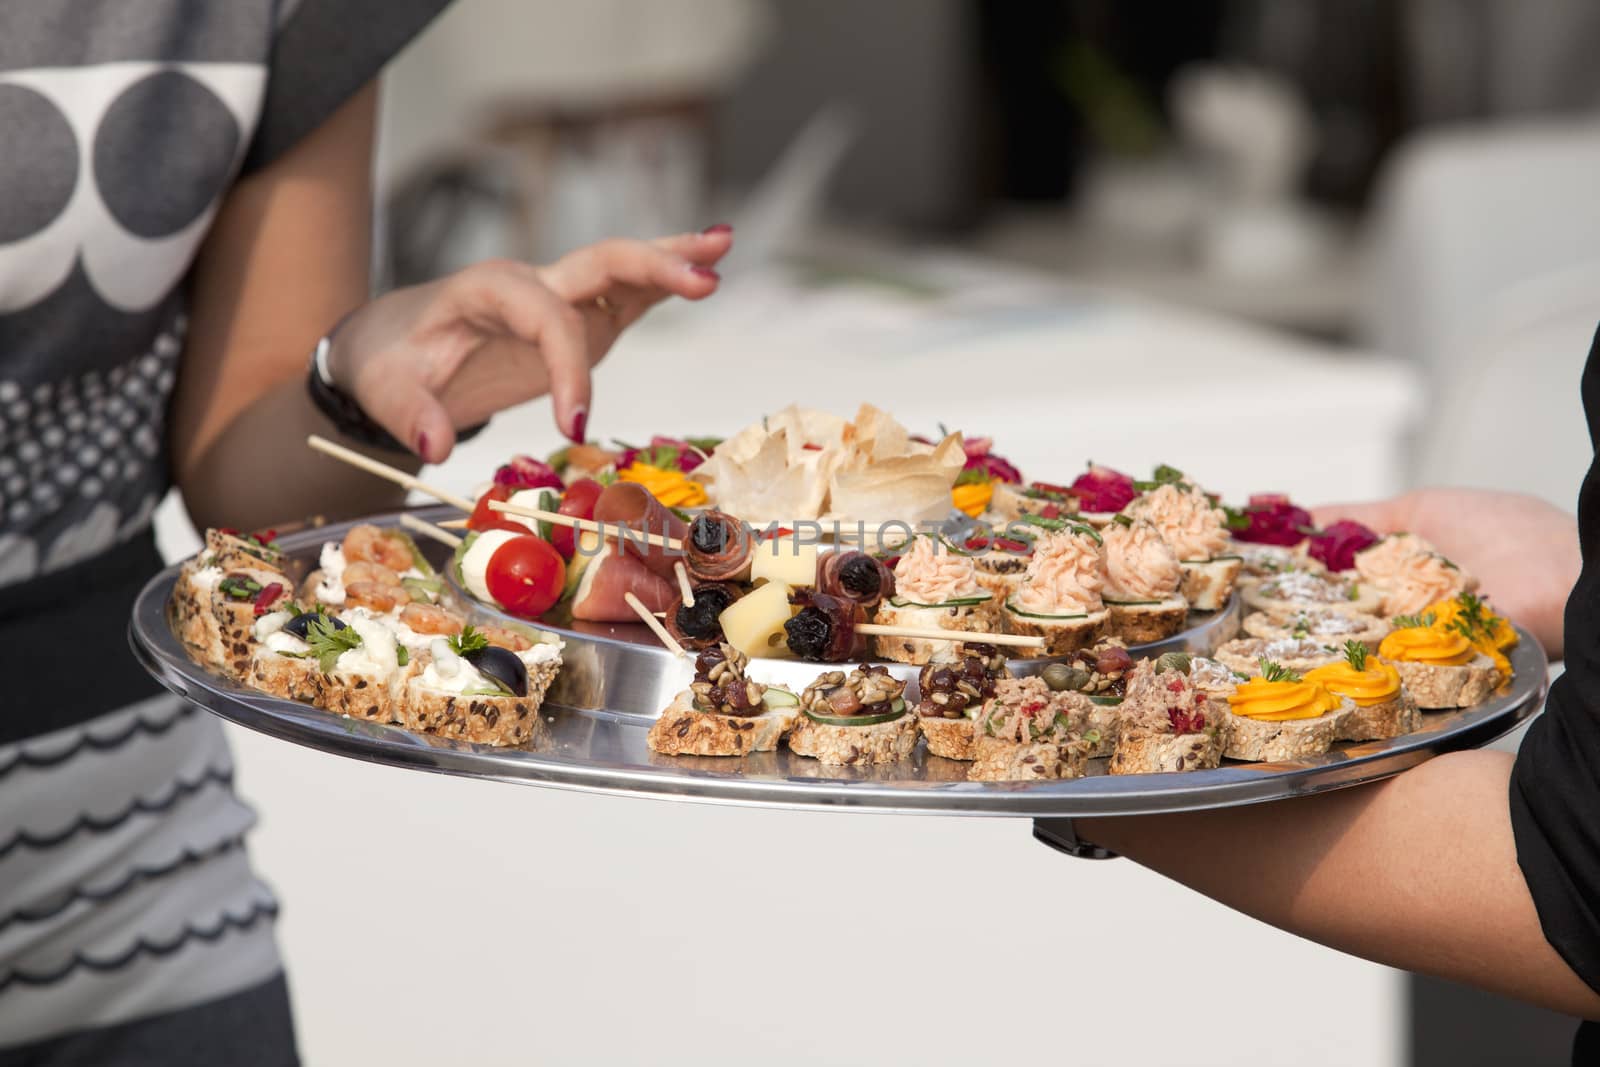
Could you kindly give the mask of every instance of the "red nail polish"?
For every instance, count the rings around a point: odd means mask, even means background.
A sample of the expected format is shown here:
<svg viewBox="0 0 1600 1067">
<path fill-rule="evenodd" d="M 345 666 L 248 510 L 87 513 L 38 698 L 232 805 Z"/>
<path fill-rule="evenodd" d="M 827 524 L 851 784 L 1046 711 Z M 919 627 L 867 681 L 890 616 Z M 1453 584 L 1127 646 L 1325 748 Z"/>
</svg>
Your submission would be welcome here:
<svg viewBox="0 0 1600 1067">
<path fill-rule="evenodd" d="M 417 454 L 426 462 L 428 459 L 429 454 L 428 445 L 428 439 L 425 432 L 419 432 L 417 440 Z"/>
<path fill-rule="evenodd" d="M 573 442 L 580 444 L 584 442 L 587 419 L 587 409 L 581 408 L 573 415 L 571 429 L 568 435 Z"/>
<path fill-rule="evenodd" d="M 692 264 L 689 268 L 690 272 L 698 276 L 714 281 L 720 281 L 720 275 L 714 270 L 705 266 L 697 264 Z"/>
<path fill-rule="evenodd" d="M 708 227 L 701 231 L 703 235 L 714 235 L 730 233 L 734 230 L 731 224 L 725 223 L 719 223 Z"/>
</svg>

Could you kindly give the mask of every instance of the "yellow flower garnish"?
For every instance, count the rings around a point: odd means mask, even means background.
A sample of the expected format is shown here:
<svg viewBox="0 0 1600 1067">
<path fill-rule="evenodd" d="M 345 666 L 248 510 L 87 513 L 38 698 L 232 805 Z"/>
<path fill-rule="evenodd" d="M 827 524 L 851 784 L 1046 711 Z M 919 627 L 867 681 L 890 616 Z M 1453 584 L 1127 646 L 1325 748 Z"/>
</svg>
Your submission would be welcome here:
<svg viewBox="0 0 1600 1067">
<path fill-rule="evenodd" d="M 665 469 L 637 462 L 618 472 L 618 480 L 643 485 L 663 506 L 680 508 L 701 506 L 707 503 L 708 498 L 703 485 L 688 478 L 686 474 L 676 469 Z"/>
<path fill-rule="evenodd" d="M 993 495 L 993 483 L 986 481 L 955 485 L 952 490 L 952 501 L 955 508 L 974 518 L 982 514 L 988 507 Z"/>
</svg>

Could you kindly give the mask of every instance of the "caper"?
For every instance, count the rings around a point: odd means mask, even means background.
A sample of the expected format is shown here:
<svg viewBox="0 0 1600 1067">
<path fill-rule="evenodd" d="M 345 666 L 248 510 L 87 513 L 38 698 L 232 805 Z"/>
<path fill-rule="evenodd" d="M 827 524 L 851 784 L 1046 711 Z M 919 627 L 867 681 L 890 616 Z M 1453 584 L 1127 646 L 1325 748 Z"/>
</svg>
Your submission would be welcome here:
<svg viewBox="0 0 1600 1067">
<path fill-rule="evenodd" d="M 1054 691 L 1081 690 L 1090 680 L 1090 672 L 1062 663 L 1053 663 L 1043 669 L 1041 676 L 1047 687 Z"/>
<path fill-rule="evenodd" d="M 1191 664 L 1191 657 L 1188 653 L 1180 652 L 1167 652 L 1158 657 L 1155 667 L 1158 674 L 1169 671 L 1188 672 Z"/>
</svg>

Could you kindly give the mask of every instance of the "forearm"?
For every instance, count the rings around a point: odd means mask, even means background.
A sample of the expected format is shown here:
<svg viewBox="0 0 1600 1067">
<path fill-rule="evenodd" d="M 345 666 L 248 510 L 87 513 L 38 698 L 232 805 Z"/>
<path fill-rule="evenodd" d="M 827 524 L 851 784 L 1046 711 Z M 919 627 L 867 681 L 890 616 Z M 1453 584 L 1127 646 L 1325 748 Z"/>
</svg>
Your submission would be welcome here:
<svg viewBox="0 0 1600 1067">
<path fill-rule="evenodd" d="M 320 434 L 370 454 L 384 462 L 413 472 L 422 465 L 412 454 L 371 450 L 340 435 L 310 401 L 303 377 L 278 385 L 235 417 L 181 476 L 180 485 L 189 514 L 198 527 L 219 526 L 250 530 L 272 527 L 318 515 L 334 520 L 394 508 L 404 500 L 404 490 L 310 450 L 304 443 L 308 434 Z"/>
<path fill-rule="evenodd" d="M 1507 798 L 1511 755 L 1487 751 L 1445 755 L 1385 783 L 1259 806 L 1180 815 L 1082 821 L 1081 835 L 1243 912 L 1288 931 L 1379 963 L 1460 981 L 1572 1015 L 1600 1018 L 1600 997 L 1577 977 L 1547 942 L 1517 863 Z"/>
</svg>

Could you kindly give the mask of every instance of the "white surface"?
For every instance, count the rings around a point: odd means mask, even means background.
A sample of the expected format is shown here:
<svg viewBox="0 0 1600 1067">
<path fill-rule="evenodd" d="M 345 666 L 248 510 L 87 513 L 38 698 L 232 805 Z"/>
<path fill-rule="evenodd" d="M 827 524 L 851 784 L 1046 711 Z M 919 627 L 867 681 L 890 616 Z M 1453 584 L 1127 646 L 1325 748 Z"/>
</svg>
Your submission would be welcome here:
<svg viewBox="0 0 1600 1067">
<path fill-rule="evenodd" d="M 252 853 L 285 900 L 282 933 L 308 1063 L 804 1064 L 873 1063 L 960 1064 L 1064 1059 L 1129 1065 L 1204 1064 L 1398 1065 L 1403 1001 L 1395 974 L 1260 926 L 1128 863 L 1070 861 L 1030 841 L 1028 823 L 739 810 L 575 795 L 374 768 L 236 732 L 242 790 L 264 814 Z M 1097 300 L 926 254 L 915 259 L 946 295 L 909 299 L 902 289 L 852 287 L 805 293 L 770 275 L 740 280 L 709 306 L 660 317 L 626 340 L 599 372 L 591 433 L 640 439 L 652 432 L 727 432 L 794 399 L 846 412 L 871 399 L 920 429 L 940 422 L 997 435 L 999 449 L 1037 477 L 1071 476 L 1088 457 L 1139 471 L 1168 460 L 1234 498 L 1252 490 L 1287 489 L 1309 500 L 1389 491 L 1415 391 L 1407 372 L 1185 313 Z M 541 454 L 559 445 L 544 401 L 507 414 L 431 476 L 459 489 L 480 481 L 513 450 Z M 1244 1010 L 1250 1026 L 1219 1025 Z"/>
<path fill-rule="evenodd" d="M 1586 359 L 1600 321 L 1600 260 L 1524 282 L 1495 294 L 1475 315 L 1479 327 L 1441 387 L 1436 411 L 1421 430 L 1416 480 L 1418 484 L 1469 485 L 1533 493 L 1572 513 L 1593 452 L 1579 388 Z M 1493 426 L 1516 427 L 1515 433 L 1485 432 Z"/>
</svg>

